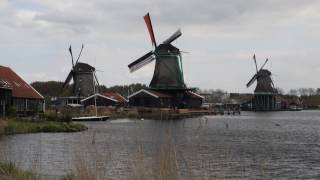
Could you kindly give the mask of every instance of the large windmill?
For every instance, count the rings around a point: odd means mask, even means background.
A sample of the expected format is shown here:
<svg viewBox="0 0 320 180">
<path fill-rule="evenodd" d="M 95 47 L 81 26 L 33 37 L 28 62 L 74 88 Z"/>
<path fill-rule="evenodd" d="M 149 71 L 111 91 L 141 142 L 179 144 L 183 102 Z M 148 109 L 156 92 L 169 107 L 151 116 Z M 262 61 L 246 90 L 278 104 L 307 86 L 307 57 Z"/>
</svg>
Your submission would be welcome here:
<svg viewBox="0 0 320 180">
<path fill-rule="evenodd" d="M 154 49 L 144 55 L 135 61 L 128 65 L 131 72 L 135 71 L 154 61 L 155 61 L 155 66 L 153 76 L 151 81 L 149 85 L 149 89 L 145 89 L 135 93 L 129 96 L 129 103 L 136 106 L 169 107 L 198 107 L 201 105 L 203 97 L 200 96 L 191 91 L 192 89 L 186 87 L 183 73 L 181 53 L 179 49 L 171 44 L 174 41 L 182 35 L 180 28 L 172 35 L 167 39 L 158 45 L 155 37 L 149 13 L 148 13 L 144 17 L 145 22 L 151 39 L 152 45 Z M 151 97 L 147 97 L 146 98 L 145 94 L 153 96 Z M 156 100 L 151 98 L 158 98 Z M 141 95 L 143 92 L 145 95 Z"/>
<path fill-rule="evenodd" d="M 255 64 L 256 72 L 250 80 L 245 86 L 250 87 L 256 80 L 257 84 L 256 87 L 254 91 L 254 96 L 252 100 L 252 109 L 258 111 L 270 111 L 275 110 L 277 109 L 276 104 L 276 95 L 278 94 L 271 77 L 272 73 L 268 70 L 267 69 L 263 69 L 269 60 L 267 58 L 259 70 L 258 68 L 256 56 L 254 54 L 253 59 Z"/>
<path fill-rule="evenodd" d="M 71 46 L 70 44 L 69 50 L 71 57 L 72 62 L 72 66 L 70 71 L 64 83 L 63 88 L 67 86 L 66 85 L 70 83 L 71 79 L 73 80 L 73 85 L 72 92 L 73 96 L 82 97 L 86 97 L 90 95 L 94 94 L 95 82 L 98 82 L 95 73 L 95 68 L 86 63 L 79 62 L 79 60 L 83 50 L 83 44 L 81 50 L 74 64 L 74 59 Z"/>
<path fill-rule="evenodd" d="M 128 66 L 131 72 L 133 72 L 139 69 L 155 60 L 155 67 L 153 77 L 150 83 L 149 87 L 155 89 L 185 89 L 186 87 L 183 76 L 182 61 L 180 51 L 179 49 L 171 44 L 175 40 L 182 35 L 181 31 L 177 30 L 174 34 L 164 41 L 159 45 L 157 45 L 152 25 L 149 13 L 143 17 L 148 29 L 154 50 L 149 52 L 130 64 Z"/>
</svg>

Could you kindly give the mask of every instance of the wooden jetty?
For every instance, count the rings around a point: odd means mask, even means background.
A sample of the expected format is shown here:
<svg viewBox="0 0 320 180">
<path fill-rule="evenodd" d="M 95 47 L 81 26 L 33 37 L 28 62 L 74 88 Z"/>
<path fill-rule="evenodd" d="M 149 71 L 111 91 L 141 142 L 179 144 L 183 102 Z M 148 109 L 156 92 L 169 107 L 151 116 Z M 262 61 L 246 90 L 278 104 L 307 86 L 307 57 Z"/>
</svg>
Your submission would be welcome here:
<svg viewBox="0 0 320 180">
<path fill-rule="evenodd" d="M 180 109 L 160 108 L 152 108 L 140 107 L 138 108 L 133 108 L 129 110 L 131 111 L 135 111 L 137 119 L 138 118 L 151 119 L 164 120 L 168 120 L 181 119 L 194 117 L 208 115 L 239 115 L 241 114 L 240 110 L 224 109 L 212 109 L 208 110 L 200 109 Z"/>
</svg>

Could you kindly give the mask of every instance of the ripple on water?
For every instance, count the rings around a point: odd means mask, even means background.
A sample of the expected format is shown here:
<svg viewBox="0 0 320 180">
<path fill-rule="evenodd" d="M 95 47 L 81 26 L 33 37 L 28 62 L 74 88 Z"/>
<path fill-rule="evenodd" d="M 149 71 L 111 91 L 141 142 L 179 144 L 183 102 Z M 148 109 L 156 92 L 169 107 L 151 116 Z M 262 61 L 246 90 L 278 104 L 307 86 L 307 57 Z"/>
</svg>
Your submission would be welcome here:
<svg viewBox="0 0 320 180">
<path fill-rule="evenodd" d="M 276 178 L 281 179 L 296 178 L 300 179 L 305 178 L 315 179 L 320 177 L 320 122 L 319 118 L 320 112 L 316 111 L 303 111 L 301 112 L 289 112 L 255 113 L 245 112 L 240 116 L 206 116 L 206 118 L 197 118 L 175 121 L 139 121 L 127 119 L 98 122 L 86 122 L 85 124 L 89 127 L 88 131 L 76 133 L 44 133 L 8 136 L 0 138 L 1 157 L 15 162 L 22 168 L 34 170 L 40 174 L 57 176 L 69 173 L 83 162 L 88 166 L 92 167 L 99 177 L 111 177 L 115 179 L 131 176 L 133 171 L 137 171 L 137 166 L 143 165 L 147 171 L 158 162 L 159 153 L 162 148 L 161 144 L 166 140 L 166 134 L 169 128 L 173 140 L 178 164 L 182 177 L 187 177 L 191 174 L 200 178 L 216 178 L 245 179 L 249 178 L 259 179 L 263 178 L 267 179 Z M 135 164 L 143 158 L 143 163 Z"/>
</svg>

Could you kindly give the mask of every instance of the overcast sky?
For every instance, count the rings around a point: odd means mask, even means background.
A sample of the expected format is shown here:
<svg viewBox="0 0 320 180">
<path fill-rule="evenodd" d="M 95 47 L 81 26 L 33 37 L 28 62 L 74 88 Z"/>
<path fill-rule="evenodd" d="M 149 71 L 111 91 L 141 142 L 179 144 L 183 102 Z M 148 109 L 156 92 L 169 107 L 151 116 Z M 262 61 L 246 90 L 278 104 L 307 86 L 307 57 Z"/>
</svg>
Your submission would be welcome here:
<svg viewBox="0 0 320 180">
<path fill-rule="evenodd" d="M 320 87 L 320 0 L 191 0 L 89 0 L 0 0 L 0 65 L 9 66 L 29 82 L 54 80 L 59 81 L 64 81 L 71 67 L 71 61 L 68 51 L 68 47 L 71 43 L 76 55 L 84 42 L 85 47 L 80 61 L 91 64 L 103 72 L 98 72 L 99 83 L 108 86 L 120 84 L 137 83 L 144 83 L 149 84 L 153 73 L 154 64 L 150 64 L 142 69 L 130 74 L 127 65 L 152 49 L 150 39 L 142 17 L 148 12 L 150 12 L 157 41 L 162 42 L 180 27 L 183 35 L 173 44 L 187 53 L 183 53 L 183 65 L 186 84 L 190 87 L 199 87 L 203 89 L 222 89 L 233 92 L 252 92 L 255 85 L 248 89 L 245 85 L 255 72 L 255 68 L 252 57 L 255 52 L 260 67 L 265 59 L 269 57 L 270 61 L 266 66 L 273 74 L 274 84 L 287 91 L 292 88 L 305 87 Z"/>
</svg>

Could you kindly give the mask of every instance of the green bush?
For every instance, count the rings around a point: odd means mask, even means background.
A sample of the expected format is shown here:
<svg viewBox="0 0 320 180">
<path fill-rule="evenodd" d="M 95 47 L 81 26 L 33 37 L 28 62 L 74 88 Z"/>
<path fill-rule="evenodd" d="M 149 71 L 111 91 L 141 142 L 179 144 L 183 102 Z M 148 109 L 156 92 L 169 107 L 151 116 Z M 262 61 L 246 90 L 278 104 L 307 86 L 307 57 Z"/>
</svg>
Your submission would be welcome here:
<svg viewBox="0 0 320 180">
<path fill-rule="evenodd" d="M 33 121 L 29 121 L 16 119 L 8 120 L 8 124 L 5 128 L 5 134 L 16 134 L 27 133 L 48 132 L 77 132 L 82 131 L 87 129 L 87 127 L 81 124 L 77 124 L 72 122 L 68 122 L 50 121 L 39 121 L 37 122 Z"/>
<path fill-rule="evenodd" d="M 11 106 L 9 107 L 7 113 L 8 111 L 8 116 L 11 117 L 16 117 L 17 114 L 16 109 L 14 106 Z"/>
<path fill-rule="evenodd" d="M 72 121 L 72 115 L 69 113 L 63 113 L 59 119 L 60 121 L 64 122 L 68 122 L 68 123 Z"/>
<path fill-rule="evenodd" d="M 45 119 L 49 121 L 54 121 L 58 120 L 58 118 L 57 114 L 53 113 L 46 113 L 45 115 Z"/>
</svg>

